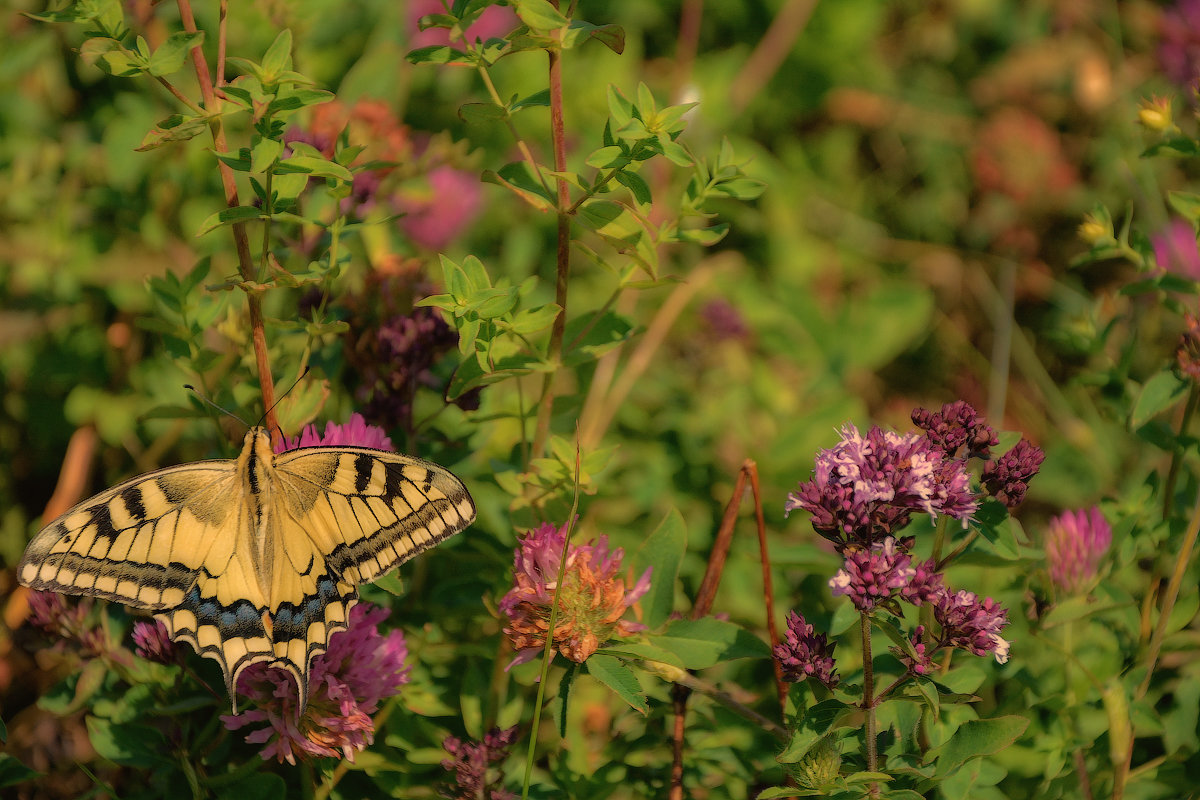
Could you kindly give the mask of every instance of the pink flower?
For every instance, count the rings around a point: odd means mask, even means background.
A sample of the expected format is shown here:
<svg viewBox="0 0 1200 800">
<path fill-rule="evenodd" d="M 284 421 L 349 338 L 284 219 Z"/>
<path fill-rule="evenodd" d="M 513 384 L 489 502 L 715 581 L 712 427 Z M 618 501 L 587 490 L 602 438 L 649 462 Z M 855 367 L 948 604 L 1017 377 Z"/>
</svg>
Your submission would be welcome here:
<svg viewBox="0 0 1200 800">
<path fill-rule="evenodd" d="M 1007 663 L 1011 644 L 999 635 L 1002 628 L 1008 625 L 1007 610 L 989 597 L 981 601 L 975 593 L 960 589 L 955 595 L 945 590 L 934 605 L 934 618 L 943 627 L 939 645 L 962 648 L 980 656 L 992 653 L 999 664 Z"/>
<path fill-rule="evenodd" d="M 448 28 L 430 28 L 424 31 L 419 30 L 419 20 L 423 17 L 435 14 L 446 14 L 446 4 L 438 0 L 410 0 L 407 11 L 410 34 L 410 46 L 414 49 L 425 47 L 451 44 Z M 474 43 L 477 39 L 485 41 L 490 38 L 498 38 L 504 36 L 517 27 L 518 21 L 511 9 L 498 6 L 490 6 L 484 10 L 476 20 L 465 29 L 463 38 L 468 42 Z"/>
<path fill-rule="evenodd" d="M 343 425 L 327 422 L 324 434 L 318 434 L 317 427 L 313 424 L 307 425 L 298 437 L 284 437 L 282 443 L 276 446 L 275 452 L 280 453 L 304 447 L 327 446 L 357 446 L 390 451 L 396 450 L 383 429 L 366 423 L 361 414 L 353 413 L 347 423 Z"/>
<path fill-rule="evenodd" d="M 1087 510 L 1067 511 L 1050 521 L 1046 537 L 1045 550 L 1051 579 L 1061 589 L 1069 594 L 1076 594 L 1086 589 L 1096 576 L 1097 569 L 1112 541 L 1112 530 L 1098 508 Z"/>
<path fill-rule="evenodd" d="M 582 663 L 603 644 L 613 638 L 627 636 L 644 628 L 641 624 L 621 619 L 627 609 L 649 590 L 651 569 L 647 568 L 634 586 L 627 590 L 625 579 L 620 576 L 623 554 L 622 549 L 609 550 L 606 537 L 602 536 L 593 542 L 569 546 L 562 587 L 557 592 L 557 613 L 552 637 L 554 649 L 572 661 Z M 530 660 L 543 651 L 549 627 L 566 534 L 566 525 L 559 529 L 547 523 L 523 537 L 514 555 L 514 587 L 500 600 L 499 611 L 510 619 L 504 630 L 518 652 L 510 666 Z"/>
<path fill-rule="evenodd" d="M 909 638 L 913 654 L 899 647 L 888 648 L 912 674 L 921 676 L 929 674 L 933 669 L 932 654 L 924 640 L 925 627 L 919 624 Z"/>
<path fill-rule="evenodd" d="M 895 538 L 889 537 L 882 542 L 874 544 L 868 549 L 847 549 L 843 567 L 829 582 L 834 596 L 847 595 L 859 611 L 868 612 L 880 604 L 884 604 L 912 581 L 917 571 L 910 566 L 912 557 L 898 548 Z"/>
<path fill-rule="evenodd" d="M 926 437 L 913 433 L 903 435 L 874 426 L 864 436 L 849 422 L 842 429 L 842 441 L 833 448 L 821 451 L 816 458 L 813 478 L 788 495 L 785 513 L 799 508 L 811 512 L 814 530 L 840 547 L 852 544 L 868 547 L 908 525 L 914 510 L 935 516 L 941 512 L 957 519 L 966 520 L 978 508 L 978 499 L 970 492 L 969 477 L 962 460 L 949 458 Z"/>
<path fill-rule="evenodd" d="M 787 617 L 787 631 L 784 641 L 774 647 L 773 654 L 783 667 L 783 680 L 794 683 L 813 678 L 832 690 L 839 682 L 833 655 L 836 643 L 829 643 L 826 634 L 815 634 L 813 626 L 801 615 L 792 610 Z"/>
<path fill-rule="evenodd" d="M 1151 237 L 1155 255 L 1155 260 L 1159 268 L 1188 279 L 1200 281 L 1200 249 L 1197 245 L 1196 231 L 1192 224 L 1181 219 L 1173 219 L 1166 228 Z"/>
<path fill-rule="evenodd" d="M 504 773 L 501 766 L 517 736 L 518 728 L 514 726 L 507 729 L 492 728 L 481 742 L 465 741 L 450 736 L 443 742 L 443 747 L 451 758 L 441 761 L 443 768 L 454 773 L 455 785 L 449 788 L 451 793 L 442 795 L 457 800 L 516 800 L 516 795 L 503 788 Z"/>
<path fill-rule="evenodd" d="M 995 497 L 1011 509 L 1021 504 L 1026 494 L 1029 482 L 1037 474 L 1044 459 L 1044 451 L 1023 438 L 1009 450 L 997 459 L 988 462 L 983 471 L 981 478 L 984 487 Z"/>
<path fill-rule="evenodd" d="M 170 638 L 166 626 L 159 619 L 152 622 L 139 621 L 134 624 L 132 635 L 135 645 L 135 654 L 142 658 L 164 664 L 179 664 L 183 662 L 183 654 Z"/>
<path fill-rule="evenodd" d="M 405 663 L 408 653 L 403 633 L 396 629 L 383 636 L 376 627 L 388 616 L 388 610 L 361 602 L 351 609 L 348 628 L 331 636 L 328 650 L 314 658 L 311 664 L 309 702 L 302 716 L 297 714 L 298 694 L 290 672 L 261 663 L 252 664 L 239 678 L 237 692 L 256 701 L 257 708 L 221 718 L 228 730 L 238 730 L 253 723 L 266 722 L 267 726 L 248 732 L 246 742 L 266 745 L 260 757 L 296 764 L 296 758 L 343 757 L 353 761 L 354 754 L 373 742 L 374 725 L 370 715 L 376 712 L 381 700 L 396 694 L 409 679 L 410 668 Z"/>
<path fill-rule="evenodd" d="M 393 205 L 396 211 L 403 214 L 400 224 L 405 233 L 417 244 L 429 250 L 442 250 L 476 219 L 482 204 L 482 193 L 478 175 L 444 165 L 432 168 L 427 175 L 429 188 L 427 192 L 418 194 L 407 189 L 393 198 Z"/>
</svg>

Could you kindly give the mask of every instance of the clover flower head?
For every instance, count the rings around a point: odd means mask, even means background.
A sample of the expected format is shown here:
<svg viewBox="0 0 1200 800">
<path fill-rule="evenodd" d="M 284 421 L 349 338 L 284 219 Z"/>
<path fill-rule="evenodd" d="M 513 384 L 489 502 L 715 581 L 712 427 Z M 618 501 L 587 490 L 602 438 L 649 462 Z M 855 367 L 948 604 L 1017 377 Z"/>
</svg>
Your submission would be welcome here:
<svg viewBox="0 0 1200 800">
<path fill-rule="evenodd" d="M 1200 281 L 1200 248 L 1197 244 L 1196 231 L 1192 223 L 1176 218 L 1169 223 L 1166 228 L 1151 236 L 1151 242 L 1154 249 L 1155 261 L 1160 269 L 1191 280 Z"/>
<path fill-rule="evenodd" d="M 914 510 L 935 516 L 943 514 L 966 521 L 978 507 L 978 499 L 970 492 L 969 477 L 962 460 L 948 458 L 925 437 L 914 433 L 900 434 L 874 427 L 863 436 L 852 423 L 842 428 L 842 440 L 832 448 L 818 453 L 812 479 L 787 496 L 785 513 L 799 508 L 811 512 L 813 529 L 842 548 L 849 544 L 867 547 L 886 538 L 907 525 Z"/>
<path fill-rule="evenodd" d="M 1112 542 L 1112 528 L 1097 507 L 1087 510 L 1068 511 L 1050 520 L 1046 537 L 1045 550 L 1050 576 L 1055 585 L 1069 594 L 1076 594 L 1086 589 L 1096 576 L 1098 566 Z"/>
<path fill-rule="evenodd" d="M 831 689 L 835 688 L 840 680 L 836 672 L 836 665 L 833 655 L 837 642 L 830 643 L 825 634 L 816 634 L 812 625 L 799 613 L 791 611 L 787 619 L 787 631 L 784 641 L 774 646 L 773 654 L 782 667 L 783 679 L 788 682 L 799 682 L 811 678 Z"/>
<path fill-rule="evenodd" d="M 1000 631 L 1008 624 L 1007 610 L 990 598 L 982 600 L 973 592 L 962 590 L 952 594 L 947 590 L 942 593 L 933 606 L 934 618 L 942 628 L 941 644 L 968 650 L 976 655 L 993 654 L 997 662 L 1002 664 L 1007 662 L 1011 644 L 1000 636 Z"/>
<path fill-rule="evenodd" d="M 309 701 L 302 715 L 298 713 L 298 694 L 290 672 L 258 662 L 250 666 L 238 677 L 237 692 L 255 701 L 258 707 L 221 718 L 228 730 L 238 730 L 253 723 L 266 722 L 266 726 L 248 732 L 246 742 L 266 745 L 260 754 L 264 761 L 273 758 L 291 763 L 315 757 L 344 757 L 353 762 L 354 754 L 373 742 L 374 724 L 371 718 L 382 699 L 396 694 L 409 677 L 407 643 L 399 629 L 382 635 L 377 627 L 389 614 L 388 610 L 360 602 L 351 609 L 347 628 L 331 636 L 327 651 L 313 658 L 309 678 Z"/>
<path fill-rule="evenodd" d="M 284 437 L 281 443 L 275 446 L 275 452 L 280 453 L 304 447 L 329 446 L 357 446 L 390 451 L 395 450 L 390 439 L 382 428 L 367 423 L 362 415 L 356 412 L 352 414 L 348 422 L 342 425 L 327 421 L 324 433 L 320 435 L 315 424 L 311 424 L 305 427 L 298 437 Z"/>
<path fill-rule="evenodd" d="M 514 554 L 514 585 L 499 602 L 499 611 L 509 619 L 504 629 L 518 654 L 510 666 L 533 659 L 544 647 L 557 591 L 557 613 L 551 638 L 553 648 L 572 661 L 582 663 L 606 641 L 627 636 L 645 628 L 642 624 L 622 619 L 625 611 L 649 590 L 651 569 L 647 568 L 635 584 L 627 590 L 625 578 L 621 576 L 623 552 L 619 547 L 610 551 L 605 535 L 585 544 L 571 544 L 567 550 L 562 587 L 557 587 L 567 528 L 546 523 L 523 537 Z"/>
<path fill-rule="evenodd" d="M 455 784 L 442 792 L 442 796 L 454 800 L 516 800 L 516 795 L 503 788 L 503 772 L 498 766 L 507 758 L 509 751 L 517 736 L 518 728 L 514 726 L 507 729 L 492 728 L 480 742 L 460 740 L 456 737 L 449 737 L 443 741 L 443 747 L 451 757 L 440 762 L 444 769 L 454 773 Z"/>
<path fill-rule="evenodd" d="M 132 635 L 135 646 L 135 654 L 140 657 L 152 661 L 164 664 L 178 664 L 183 662 L 183 654 L 179 647 L 171 640 L 167 628 L 163 622 L 157 619 L 152 622 L 139 621 L 134 624 Z"/>
<path fill-rule="evenodd" d="M 1014 508 L 1023 501 L 1027 491 L 1029 482 L 1038 472 L 1045 456 L 1042 450 L 1023 438 L 1008 451 L 997 459 L 988 462 L 983 471 L 981 481 L 986 489 L 1009 508 Z"/>
</svg>

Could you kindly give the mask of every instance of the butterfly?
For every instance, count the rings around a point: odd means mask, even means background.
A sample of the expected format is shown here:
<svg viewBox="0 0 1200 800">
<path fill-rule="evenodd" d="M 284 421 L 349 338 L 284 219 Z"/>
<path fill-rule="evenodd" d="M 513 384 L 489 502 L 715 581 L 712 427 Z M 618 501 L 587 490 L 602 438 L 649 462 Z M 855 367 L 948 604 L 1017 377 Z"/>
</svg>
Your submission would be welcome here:
<svg viewBox="0 0 1200 800">
<path fill-rule="evenodd" d="M 154 612 L 173 640 L 189 643 L 199 654 L 219 662 L 235 714 L 237 677 L 249 666 L 260 661 L 290 671 L 298 685 L 300 714 L 307 704 L 310 659 L 326 650 L 331 635 L 347 627 L 350 608 L 358 601 L 357 588 L 467 527 L 475 517 L 475 504 L 461 480 L 442 467 L 414 457 L 363 447 L 306 447 L 275 455 L 267 430 L 254 426 L 247 432 L 239 458 L 186 463 L 140 475 L 80 503 L 43 528 L 30 542 L 18 567 L 18 581 L 34 589 L 100 597 Z"/>
</svg>

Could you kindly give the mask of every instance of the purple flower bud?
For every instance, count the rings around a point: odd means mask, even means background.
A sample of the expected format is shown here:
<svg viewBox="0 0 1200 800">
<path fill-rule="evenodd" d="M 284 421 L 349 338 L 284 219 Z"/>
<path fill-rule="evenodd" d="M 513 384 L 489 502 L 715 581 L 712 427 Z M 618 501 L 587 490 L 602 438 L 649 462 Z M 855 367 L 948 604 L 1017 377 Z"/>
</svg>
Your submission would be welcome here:
<svg viewBox="0 0 1200 800">
<path fill-rule="evenodd" d="M 926 436 L 934 446 L 951 458 L 959 454 L 959 450 L 965 447 L 967 455 L 987 455 L 990 447 L 999 443 L 995 432 L 967 401 L 960 400 L 943 405 L 939 413 L 922 408 L 913 410 L 911 417 L 916 426 L 926 431 Z"/>
<path fill-rule="evenodd" d="M 829 643 L 825 634 L 815 634 L 813 626 L 793 610 L 787 617 L 787 631 L 784 641 L 774 647 L 773 654 L 782 666 L 784 680 L 788 682 L 798 682 L 811 678 L 831 689 L 835 688 L 840 680 L 836 673 L 836 667 L 833 654 L 837 642 Z"/>
<path fill-rule="evenodd" d="M 989 462 L 983 470 L 982 483 L 991 494 L 1002 502 L 1009 508 L 1014 508 L 1022 502 L 1028 489 L 1028 483 L 1038 471 L 1044 459 L 1044 452 L 1023 437 L 1015 446 L 997 459 Z"/>
<path fill-rule="evenodd" d="M 327 422 L 324 434 L 318 434 L 316 424 L 307 425 L 298 437 L 285 437 L 281 443 L 275 447 L 276 454 L 304 447 L 327 446 L 358 446 L 390 451 L 396 451 L 383 428 L 367 424 L 362 415 L 354 412 L 347 423 L 343 425 Z"/>
<path fill-rule="evenodd" d="M 910 583 L 916 572 L 911 566 L 911 556 L 897 548 L 895 539 L 890 537 L 868 549 L 847 549 L 843 567 L 829 582 L 834 596 L 847 595 L 858 610 L 868 612 L 890 599 Z"/>
<path fill-rule="evenodd" d="M 132 635 L 135 646 L 135 654 L 144 659 L 164 664 L 180 664 L 183 660 L 183 654 L 170 638 L 166 626 L 159 619 L 152 622 L 139 621 L 134 624 Z"/>
<path fill-rule="evenodd" d="M 976 594 L 965 590 L 961 590 L 954 594 L 944 591 L 934 604 L 934 618 L 942 627 L 941 644 L 968 650 L 976 655 L 993 654 L 998 663 L 1005 663 L 1008 659 L 1010 644 L 998 634 L 1008 623 L 1006 610 L 989 597 L 981 601 Z"/>
<path fill-rule="evenodd" d="M 933 666 L 928 644 L 923 641 L 924 637 L 925 627 L 919 624 L 909 639 L 912 646 L 913 654 L 899 647 L 888 648 L 912 674 L 923 676 L 929 674 L 932 670 Z"/>
<path fill-rule="evenodd" d="M 451 758 L 441 761 L 442 768 L 454 773 L 454 783 L 442 796 L 456 800 L 477 800 L 482 797 L 488 800 L 515 800 L 516 796 L 502 787 L 504 775 L 500 768 L 517 736 L 518 728 L 514 726 L 507 729 L 492 728 L 484 737 L 482 742 L 464 741 L 454 737 L 447 737 L 442 745 Z"/>
<path fill-rule="evenodd" d="M 1060 589 L 1069 594 L 1076 594 L 1086 589 L 1096 577 L 1097 567 L 1112 542 L 1112 529 L 1097 507 L 1089 510 L 1067 511 L 1050 521 L 1046 537 L 1045 550 L 1051 579 Z"/>
<path fill-rule="evenodd" d="M 901 597 L 916 606 L 926 603 L 932 603 L 945 591 L 943 574 L 936 571 L 936 563 L 932 558 L 916 566 L 912 579 L 901 589 Z"/>
</svg>

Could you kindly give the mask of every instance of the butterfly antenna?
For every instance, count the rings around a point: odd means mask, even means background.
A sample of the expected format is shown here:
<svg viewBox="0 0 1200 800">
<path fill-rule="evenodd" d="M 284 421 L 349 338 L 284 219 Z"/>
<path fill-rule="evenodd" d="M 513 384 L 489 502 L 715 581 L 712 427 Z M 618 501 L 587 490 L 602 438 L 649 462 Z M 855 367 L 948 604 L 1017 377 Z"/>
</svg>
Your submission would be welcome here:
<svg viewBox="0 0 1200 800">
<path fill-rule="evenodd" d="M 260 426 L 263 422 L 287 395 L 296 388 L 297 385 L 306 377 L 310 370 L 310 367 L 306 365 L 303 371 L 290 387 L 277 398 L 270 408 L 267 409 L 259 421 Z M 278 433 L 282 436 L 284 431 L 278 429 Z"/>
<path fill-rule="evenodd" d="M 194 386 L 189 384 L 184 384 L 184 388 L 190 390 L 197 398 L 210 407 L 241 422 L 245 427 L 250 427 L 245 421 L 236 414 L 215 403 Z"/>
</svg>

